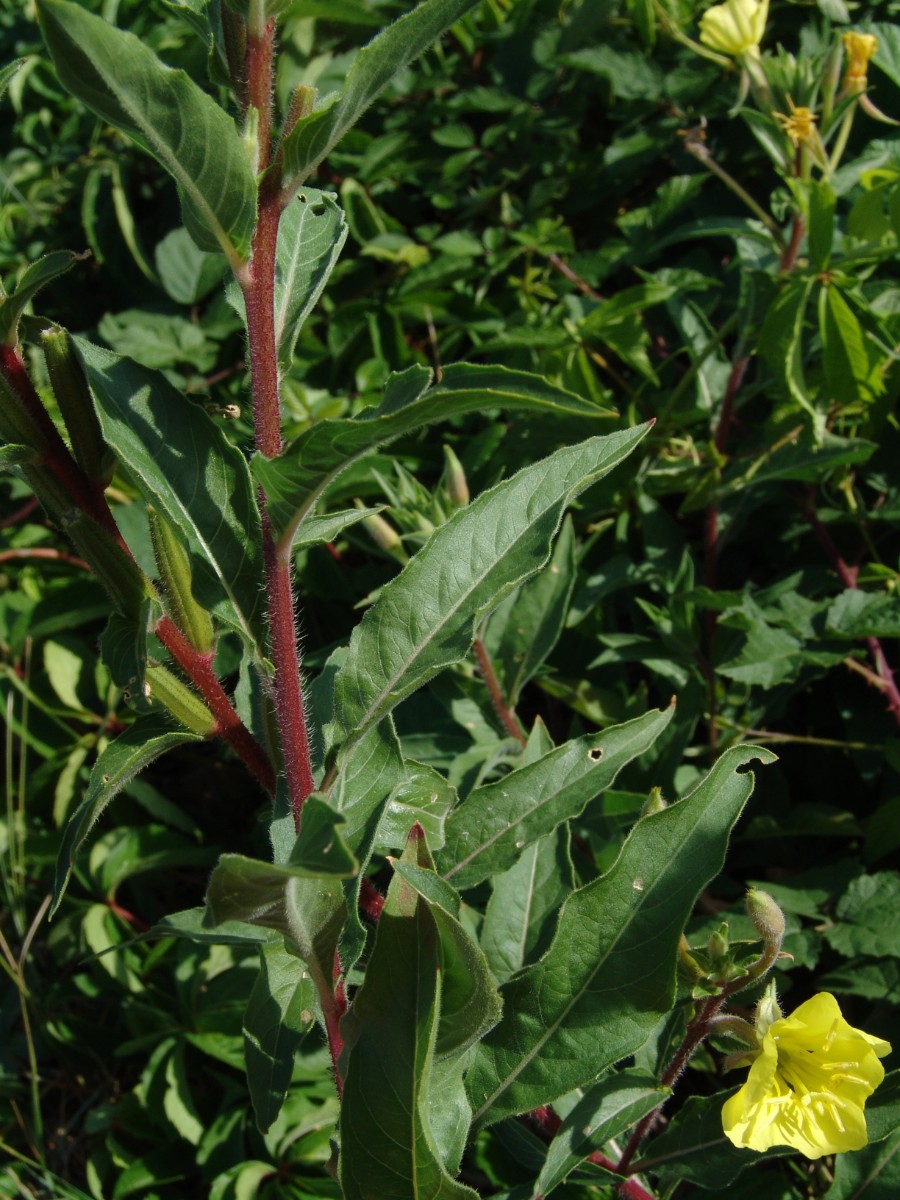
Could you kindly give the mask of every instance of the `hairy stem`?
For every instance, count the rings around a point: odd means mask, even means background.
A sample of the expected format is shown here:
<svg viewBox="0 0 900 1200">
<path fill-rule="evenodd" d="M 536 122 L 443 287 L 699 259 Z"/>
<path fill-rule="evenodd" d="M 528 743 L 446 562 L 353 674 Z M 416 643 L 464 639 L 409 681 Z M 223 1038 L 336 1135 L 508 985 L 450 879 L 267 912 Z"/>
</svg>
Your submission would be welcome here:
<svg viewBox="0 0 900 1200">
<path fill-rule="evenodd" d="M 876 671 L 867 675 L 867 679 L 881 690 L 885 696 L 888 709 L 900 727 L 900 694 L 893 669 L 889 665 L 880 640 L 872 635 L 864 638 Z M 829 532 L 818 516 L 815 506 L 814 491 L 811 487 L 806 504 L 806 516 L 818 540 L 845 588 L 858 590 L 857 572 L 845 562 Z M 852 669 L 858 669 L 858 664 Z"/>
<path fill-rule="evenodd" d="M 523 746 L 528 742 L 515 716 L 513 709 L 508 705 L 492 662 L 482 639 L 475 639 L 474 646 L 476 656 L 496 714 L 508 733 Z"/>
<path fill-rule="evenodd" d="M 274 681 L 276 710 L 289 795 L 295 826 L 299 830 L 302 808 L 314 785 L 303 699 L 291 573 L 290 546 L 277 548 L 269 515 L 263 511 L 263 535 L 272 659 L 275 667 Z M 274 311 L 276 252 L 281 206 L 276 179 L 266 178 L 260 190 L 258 222 L 254 233 L 250 264 L 241 282 L 246 308 L 252 384 L 254 425 L 257 450 L 267 458 L 276 457 L 282 450 L 279 377 Z M 270 154 L 272 67 L 274 44 L 274 22 L 269 21 L 259 35 L 249 30 L 247 58 L 247 96 L 259 115 L 260 167 L 268 166 Z"/>
</svg>

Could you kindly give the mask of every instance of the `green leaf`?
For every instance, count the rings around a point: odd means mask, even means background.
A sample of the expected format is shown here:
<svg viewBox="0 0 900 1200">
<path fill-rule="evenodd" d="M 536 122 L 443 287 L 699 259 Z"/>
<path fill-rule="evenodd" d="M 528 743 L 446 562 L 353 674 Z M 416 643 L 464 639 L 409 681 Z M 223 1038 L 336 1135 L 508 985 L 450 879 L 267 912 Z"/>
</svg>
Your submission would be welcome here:
<svg viewBox="0 0 900 1200">
<path fill-rule="evenodd" d="M 589 802 L 612 785 L 622 767 L 649 749 L 671 720 L 675 710 L 671 705 L 667 710 L 654 710 L 627 723 L 571 741 L 547 753 L 542 758 L 472 792 L 450 816 L 445 827 L 446 844 L 438 857 L 439 870 L 456 888 L 466 889 L 513 865 L 522 849 L 555 828 L 562 822 L 579 816 Z"/>
<path fill-rule="evenodd" d="M 562 631 L 576 576 L 575 541 L 573 522 L 568 517 L 563 523 L 549 563 L 538 575 L 520 588 L 492 614 L 483 640 L 499 677 L 504 695 L 511 706 L 515 705 L 524 686 L 550 654 Z"/>
<path fill-rule="evenodd" d="M 566 1117 L 550 1145 L 544 1165 L 535 1184 L 535 1192 L 544 1198 L 557 1187 L 579 1163 L 594 1151 L 602 1148 L 609 1140 L 618 1136 L 664 1101 L 669 1093 L 651 1077 L 637 1071 L 626 1070 L 607 1076 L 591 1087 Z"/>
<path fill-rule="evenodd" d="M 224 854 L 212 873 L 207 891 L 208 919 L 211 925 L 240 921 L 280 932 L 291 939 L 306 962 L 318 987 L 330 984 L 334 953 L 345 913 L 342 887 L 336 877 L 312 875 L 304 866 L 278 865 L 234 854 Z"/>
<path fill-rule="evenodd" d="M 23 58 L 19 58 L 6 65 L 0 69 L 0 97 L 3 96 L 11 81 L 20 68 L 26 63 L 27 59 Z"/>
<path fill-rule="evenodd" d="M 646 434 L 648 425 L 566 447 L 489 490 L 437 529 L 426 545 L 384 589 L 353 634 L 347 656 L 335 677 L 335 720 L 330 731 L 333 743 L 353 744 L 398 703 L 447 666 L 464 658 L 473 641 L 475 624 L 508 593 L 531 576 L 547 561 L 566 506 L 581 492 L 623 460 Z"/>
<path fill-rule="evenodd" d="M 139 718 L 103 750 L 93 768 L 88 789 L 82 802 L 67 824 L 57 862 L 51 915 L 56 911 L 66 888 L 76 856 L 94 824 L 114 797 L 142 770 L 168 750 L 182 744 L 202 740 L 196 735 L 183 730 L 173 730 L 167 720 L 154 714 Z"/>
<path fill-rule="evenodd" d="M 345 1039 L 344 1064 L 345 1083 L 342 1108 L 340 1176 L 345 1200 L 362 1200 L 374 1196 L 427 1196 L 433 1200 L 469 1200 L 477 1194 L 450 1178 L 434 1129 L 434 1108 L 464 1105 L 460 1075 L 442 1071 L 440 1094 L 432 1077 L 441 1016 L 450 1021 L 447 1050 L 455 1049 L 485 1025 L 496 1011 L 496 994 L 491 1012 L 470 1010 L 472 987 L 465 979 L 464 961 L 477 962 L 481 953 L 449 914 L 430 903 L 400 875 L 394 875 L 379 922 L 375 944 L 363 983 L 342 1026 Z M 427 871 L 431 862 L 420 830 L 411 834 L 401 862 Z M 483 975 L 489 980 L 489 972 L 481 957 Z"/>
<path fill-rule="evenodd" d="M 347 225 L 343 211 L 332 194 L 307 187 L 282 213 L 279 228 L 276 257 L 275 308 L 275 331 L 280 369 L 285 373 L 290 367 L 300 329 L 317 302 L 339 256 L 347 236 Z"/>
<path fill-rule="evenodd" d="M 900 957 L 900 948 L 896 936 L 900 913 L 900 877 L 893 873 L 884 871 L 873 875 L 861 875 L 852 881 L 836 906 L 836 923 L 825 930 L 825 938 L 843 956 L 867 955 L 879 958 Z"/>
<path fill-rule="evenodd" d="M 825 180 L 810 181 L 809 188 L 809 217 L 808 240 L 810 255 L 810 266 L 813 271 L 820 272 L 827 270 L 830 261 L 834 236 L 834 219 L 836 198 L 833 190 Z"/>
<path fill-rule="evenodd" d="M 885 391 L 881 373 L 881 356 L 868 338 L 859 320 L 836 286 L 832 285 L 821 289 L 819 309 L 820 330 L 823 346 L 823 368 L 830 399 L 841 404 L 856 400 L 866 404 Z"/>
<path fill-rule="evenodd" d="M 202 250 L 222 249 L 235 270 L 247 260 L 256 217 L 256 185 L 250 158 L 231 118 L 182 71 L 165 67 L 138 37 L 120 30 L 68 0 L 39 0 L 38 8 L 45 40 L 62 84 L 101 117 L 130 136 L 151 153 L 174 178 L 179 190 L 185 224 Z"/>
<path fill-rule="evenodd" d="M 562 827 L 539 839 L 523 850 L 514 865 L 492 879 L 493 892 L 486 906 L 480 938 L 481 945 L 495 978 L 502 983 L 536 957 L 544 942 L 548 943 L 560 908 L 574 888 L 574 875 L 568 847 L 569 840 L 568 829 Z"/>
<path fill-rule="evenodd" d="M 424 0 L 420 4 L 383 30 L 356 55 L 341 93 L 297 124 L 283 143 L 284 175 L 287 185 L 297 187 L 308 177 L 396 75 L 417 57 L 451 25 L 476 5 L 477 0 Z"/>
<path fill-rule="evenodd" d="M 301 828 L 288 862 L 290 867 L 302 867 L 312 876 L 329 875 L 347 877 L 355 874 L 358 869 L 357 861 L 342 835 L 346 823 L 343 817 L 318 795 L 312 795 L 304 802 Z"/>
<path fill-rule="evenodd" d="M 684 1180 L 699 1187 L 718 1191 L 727 1187 L 745 1167 L 757 1164 L 761 1159 L 779 1157 L 792 1152 L 789 1147 L 779 1147 L 761 1154 L 755 1151 L 735 1147 L 725 1135 L 722 1128 L 722 1106 L 737 1090 L 731 1090 L 706 1097 L 690 1096 L 662 1134 L 644 1147 L 644 1152 L 640 1159 L 640 1169 L 663 1172 L 667 1180 Z"/>
<path fill-rule="evenodd" d="M 900 637 L 900 605 L 896 596 L 882 593 L 869 593 L 857 588 L 844 590 L 828 608 L 826 616 L 826 633 L 842 637 L 861 638 L 865 637 L 890 638 Z"/>
<path fill-rule="evenodd" d="M 203 251 L 197 246 L 186 228 L 181 227 L 173 230 L 156 245 L 154 255 L 155 263 L 160 282 L 168 295 L 179 304 L 190 305 L 197 303 L 218 285 L 228 265 L 220 254 Z"/>
<path fill-rule="evenodd" d="M 41 459 L 40 452 L 26 445 L 12 443 L 3 445 L 0 449 L 0 471 L 10 470 L 20 466 L 40 463 Z"/>
<path fill-rule="evenodd" d="M 88 255 L 62 250 L 50 253 L 28 265 L 9 295 L 0 300 L 0 338 L 6 346 L 16 346 L 18 339 L 19 321 L 31 299 L 49 282 L 67 272 L 75 263 L 84 259 Z"/>
<path fill-rule="evenodd" d="M 571 1089 L 589 1084 L 607 1068 L 637 1050 L 673 1004 L 678 941 L 700 889 L 720 870 L 731 830 L 753 789 L 753 774 L 741 769 L 754 760 L 769 764 L 776 758 L 768 750 L 742 746 L 727 751 L 689 797 L 637 822 L 609 872 L 572 895 L 562 909 L 556 938 L 542 959 L 503 985 L 504 1018 L 479 1046 L 466 1083 L 478 1123 L 485 1124 L 553 1101 Z"/>
<path fill-rule="evenodd" d="M 832 1185 L 824 1195 L 822 1200 L 894 1200 L 900 1192 L 900 1129 L 896 1129 L 887 1140 L 866 1146 L 861 1151 L 836 1155 L 834 1178 Z"/>
<path fill-rule="evenodd" d="M 443 369 L 440 381 L 429 388 L 433 373 L 419 364 L 389 377 L 381 405 L 364 411 L 355 418 L 319 421 L 294 440 L 277 459 L 267 459 L 257 454 L 252 461 L 252 471 L 265 490 L 278 538 L 292 540 L 327 485 L 362 455 L 415 429 L 457 415 L 489 408 L 515 408 L 539 410 L 564 416 L 593 417 L 608 415 L 594 405 L 527 372 L 468 364 L 456 364 Z"/>
<path fill-rule="evenodd" d="M 867 461 L 877 448 L 875 443 L 861 439 L 843 438 L 826 432 L 818 442 L 807 432 L 803 432 L 797 439 L 761 456 L 748 468 L 739 462 L 730 465 L 726 470 L 720 497 L 741 491 L 752 486 L 776 481 L 819 482 L 825 473 L 839 466 L 854 465 Z"/>
<path fill-rule="evenodd" d="M 254 488 L 243 456 L 199 405 L 185 399 L 163 376 L 76 337 L 76 347 L 93 391 L 104 437 L 131 472 L 145 499 L 159 509 L 185 536 L 190 553 L 195 598 L 204 607 L 237 630 L 261 653 L 266 640 L 263 624 L 263 595 L 260 522 Z"/>
<path fill-rule="evenodd" d="M 288 951 L 282 942 L 260 946 L 260 969 L 244 1014 L 243 1029 L 247 1077 L 258 1128 L 265 1133 L 280 1112 L 293 1072 L 295 1054 L 304 1034 L 313 1022 L 314 988 L 299 959 Z"/>
<path fill-rule="evenodd" d="M 768 311 L 759 335 L 759 350 L 792 399 L 814 417 L 815 411 L 807 389 L 803 367 L 803 332 L 805 315 L 813 284 L 810 279 L 787 284 Z"/>
</svg>

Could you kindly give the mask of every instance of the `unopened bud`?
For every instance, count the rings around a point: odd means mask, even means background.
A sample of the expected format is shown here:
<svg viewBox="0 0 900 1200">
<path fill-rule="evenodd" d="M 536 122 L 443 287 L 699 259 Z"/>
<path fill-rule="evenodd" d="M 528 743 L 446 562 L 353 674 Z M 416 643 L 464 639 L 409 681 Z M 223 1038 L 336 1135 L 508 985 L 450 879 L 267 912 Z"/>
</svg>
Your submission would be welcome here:
<svg viewBox="0 0 900 1200">
<path fill-rule="evenodd" d="M 307 84 L 300 84 L 293 89 L 288 107 L 285 123 L 285 135 L 289 134 L 296 124 L 313 113 L 317 96 L 317 88 Z"/>
<path fill-rule="evenodd" d="M 707 945 L 707 951 L 711 960 L 716 961 L 724 960 L 728 956 L 730 948 L 728 936 L 728 927 L 727 923 L 723 923 L 718 930 L 714 931 L 710 936 Z"/>
<path fill-rule="evenodd" d="M 668 807 L 668 802 L 664 799 L 661 787 L 655 786 L 651 788 L 646 800 L 641 809 L 641 817 L 645 817 L 651 815 L 662 812 Z"/>
<path fill-rule="evenodd" d="M 377 513 L 363 518 L 362 523 L 368 533 L 377 546 L 392 556 L 405 563 L 409 559 L 403 547 L 401 538 L 397 531 Z M 355 503 L 358 508 L 365 507 L 358 498 Z"/>
<path fill-rule="evenodd" d="M 453 508 L 461 508 L 467 506 L 470 498 L 470 494 L 464 470 L 457 456 L 450 446 L 444 445 L 445 472 L 444 473 L 446 494 Z"/>
<path fill-rule="evenodd" d="M 696 981 L 706 978 L 706 972 L 690 951 L 690 947 L 683 933 L 680 938 L 678 949 L 678 964 L 691 980 Z"/>
<path fill-rule="evenodd" d="M 748 981 L 760 978 L 772 967 L 779 956 L 785 932 L 785 919 L 782 911 L 773 898 L 766 892 L 752 888 L 748 892 L 746 900 L 747 912 L 763 943 L 763 950 L 756 962 L 751 965 L 748 971 Z"/>
<path fill-rule="evenodd" d="M 84 373 L 68 332 L 63 328 L 46 329 L 41 336 L 41 343 L 52 389 L 70 437 L 73 454 L 89 479 L 107 484 L 112 474 L 112 457 L 106 446 Z"/>
<path fill-rule="evenodd" d="M 157 664 L 148 667 L 145 678 L 145 689 L 148 697 L 158 702 L 187 728 L 205 738 L 215 735 L 217 726 L 216 719 L 199 697 L 186 685 L 165 667 Z"/>
<path fill-rule="evenodd" d="M 778 1003 L 774 980 L 770 980 L 765 991 L 757 1004 L 755 1026 L 758 1038 L 762 1041 L 771 1024 L 783 1017 L 783 1013 Z"/>
<path fill-rule="evenodd" d="M 751 888 L 746 895 L 746 906 L 749 917 L 760 936 L 767 945 L 777 940 L 779 949 L 785 933 L 785 919 L 784 914 L 772 896 L 759 889 Z"/>
<path fill-rule="evenodd" d="M 165 593 L 168 600 L 174 622 L 194 648 L 203 654 L 210 654 L 214 646 L 214 629 L 208 611 L 197 602 L 192 593 L 192 573 L 189 558 L 177 534 L 168 521 L 151 507 L 148 511 L 153 549 Z"/>
</svg>

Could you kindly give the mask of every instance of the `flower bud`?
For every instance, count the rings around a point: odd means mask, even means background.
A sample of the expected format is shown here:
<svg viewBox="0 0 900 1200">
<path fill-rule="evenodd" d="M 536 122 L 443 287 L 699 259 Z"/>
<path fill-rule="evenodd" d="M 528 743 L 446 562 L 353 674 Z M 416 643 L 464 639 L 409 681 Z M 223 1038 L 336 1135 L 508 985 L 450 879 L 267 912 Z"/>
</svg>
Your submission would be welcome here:
<svg viewBox="0 0 900 1200">
<path fill-rule="evenodd" d="M 779 950 L 785 933 L 785 919 L 784 914 L 772 896 L 761 890 L 752 887 L 746 895 L 746 907 L 749 916 L 760 936 L 767 945 L 777 941 Z"/>
<path fill-rule="evenodd" d="M 773 1023 L 783 1017 L 783 1013 L 778 1003 L 775 984 L 774 980 L 770 980 L 763 995 L 758 1002 L 756 1009 L 755 1026 L 758 1038 L 762 1040 Z"/>
<path fill-rule="evenodd" d="M 202 654 L 210 654 L 214 646 L 214 629 L 208 611 L 197 602 L 192 593 L 192 573 L 189 558 L 177 534 L 168 521 L 151 507 L 148 511 L 153 549 L 162 582 L 174 622 L 193 647 Z"/>
<path fill-rule="evenodd" d="M 111 455 L 106 447 L 86 379 L 68 332 L 60 328 L 44 330 L 41 336 L 41 344 L 52 389 L 70 437 L 74 457 L 89 478 L 106 484 L 111 476 Z"/>
<path fill-rule="evenodd" d="M 700 41 L 709 48 L 732 57 L 739 57 L 746 54 L 758 55 L 768 13 L 768 0 L 725 0 L 725 3 L 713 6 L 704 13 L 700 22 Z"/>
<path fill-rule="evenodd" d="M 148 697 L 158 702 L 187 728 L 203 737 L 211 737 L 216 733 L 217 725 L 215 717 L 207 708 L 198 695 L 166 668 L 156 664 L 148 667 L 145 678 L 145 687 Z"/>
<path fill-rule="evenodd" d="M 848 64 L 844 79 L 844 86 L 848 92 L 859 93 L 865 90 L 869 62 L 878 49 L 878 39 L 872 34 L 849 31 L 842 35 L 843 44 L 848 57 Z"/>
<path fill-rule="evenodd" d="M 650 789 L 648 796 L 641 809 L 640 817 L 644 817 L 664 811 L 668 806 L 668 802 L 664 799 L 661 787 L 655 786 Z"/>
<path fill-rule="evenodd" d="M 723 923 L 718 930 L 714 931 L 710 936 L 707 943 L 707 952 L 711 960 L 715 962 L 725 960 L 729 953 L 730 947 L 728 936 L 728 927 L 727 923 Z"/>
<path fill-rule="evenodd" d="M 470 498 L 470 494 L 464 470 L 457 456 L 450 446 L 444 445 L 445 472 L 444 473 L 446 494 L 453 508 L 459 508 L 467 506 Z"/>
</svg>

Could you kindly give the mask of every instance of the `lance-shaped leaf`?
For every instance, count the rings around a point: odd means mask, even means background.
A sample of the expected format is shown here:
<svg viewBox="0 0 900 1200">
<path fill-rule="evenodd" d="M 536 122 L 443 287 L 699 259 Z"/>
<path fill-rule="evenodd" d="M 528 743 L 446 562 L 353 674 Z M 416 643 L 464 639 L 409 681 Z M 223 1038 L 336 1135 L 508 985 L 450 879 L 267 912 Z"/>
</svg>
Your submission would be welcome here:
<svg viewBox="0 0 900 1200">
<path fill-rule="evenodd" d="M 341 884 L 336 877 L 315 877 L 306 866 L 277 865 L 232 854 L 223 855 L 212 874 L 206 895 L 208 927 L 241 922 L 277 931 L 290 939 L 307 966 L 324 1008 L 332 1002 L 334 958 L 346 912 Z"/>
<path fill-rule="evenodd" d="M 466 1083 L 477 1121 L 483 1124 L 545 1104 L 597 1078 L 605 1069 L 638 1049 L 673 1002 L 678 941 L 698 893 L 720 870 L 731 830 L 753 789 L 753 774 L 741 769 L 754 760 L 769 764 L 776 758 L 769 750 L 740 746 L 727 751 L 689 797 L 638 821 L 609 872 L 572 895 L 562 910 L 556 935 L 544 958 L 503 985 L 504 1018 L 479 1046 Z"/>
<path fill-rule="evenodd" d="M 542 1198 L 548 1195 L 588 1156 L 622 1133 L 665 1100 L 669 1089 L 661 1088 L 653 1078 L 637 1071 L 622 1071 L 605 1077 L 589 1089 L 564 1120 L 549 1148 L 544 1165 L 535 1184 L 534 1195 Z"/>
<path fill-rule="evenodd" d="M 291 443 L 280 457 L 269 460 L 257 454 L 252 462 L 253 473 L 265 489 L 278 537 L 291 540 L 329 483 L 356 460 L 373 449 L 425 425 L 469 412 L 493 408 L 537 410 L 559 415 L 594 418 L 610 415 L 595 405 L 526 372 L 469 364 L 457 364 L 444 368 L 439 382 L 429 387 L 433 372 L 418 364 L 390 377 L 381 404 L 353 418 L 318 421 Z"/>
<path fill-rule="evenodd" d="M 194 595 L 198 602 L 241 633 L 252 646 L 264 647 L 261 527 L 252 481 L 243 456 L 199 405 L 186 400 L 163 376 L 77 337 L 76 347 L 92 389 L 104 437 L 128 468 L 146 500 L 160 510 L 185 536 L 190 550 Z"/>
<path fill-rule="evenodd" d="M 522 851 L 518 860 L 510 869 L 492 878 L 493 890 L 486 907 L 479 941 L 495 978 L 502 983 L 537 957 L 549 942 L 560 908 L 574 888 L 574 873 L 569 851 L 569 830 L 563 825 L 552 833 L 540 838 Z"/>
<path fill-rule="evenodd" d="M 283 150 L 285 180 L 289 185 L 298 186 L 312 173 L 338 141 L 355 123 L 394 76 L 416 58 L 450 26 L 477 4 L 478 0 L 425 0 L 384 30 L 357 54 L 342 91 L 330 103 L 299 122 L 285 140 Z"/>
<path fill-rule="evenodd" d="M 592 799 L 608 788 L 625 765 L 650 748 L 672 718 L 674 705 L 665 710 L 654 710 L 627 723 L 571 741 L 489 785 L 476 789 L 450 816 L 445 827 L 445 847 L 438 857 L 438 865 L 445 878 L 459 888 L 471 887 L 514 864 L 521 850 L 565 821 L 578 816 Z"/>
<path fill-rule="evenodd" d="M 244 1014 L 243 1029 L 247 1079 L 258 1127 L 264 1133 L 280 1112 L 293 1070 L 295 1054 L 303 1035 L 313 1022 L 314 991 L 312 982 L 301 961 L 280 942 L 260 945 L 260 969 Z"/>
<path fill-rule="evenodd" d="M 575 533 L 571 519 L 567 518 L 561 529 L 550 561 L 542 571 L 506 600 L 492 616 L 488 624 L 484 642 L 501 683 L 502 692 L 510 706 L 514 707 L 525 684 L 535 673 L 551 652 L 562 632 L 577 574 Z"/>
<path fill-rule="evenodd" d="M 345 1083 L 342 1108 L 340 1176 L 346 1200 L 393 1196 L 427 1196 L 433 1200 L 471 1200 L 476 1193 L 452 1180 L 433 1129 L 433 1072 L 437 1040 L 443 1036 L 447 1051 L 455 1053 L 496 1018 L 496 992 L 473 1002 L 472 985 L 463 978 L 469 970 L 479 972 L 489 982 L 489 973 L 479 950 L 450 914 L 427 900 L 405 877 L 397 874 L 390 885 L 365 979 L 341 1028 L 345 1038 Z M 420 829 L 411 834 L 400 862 L 428 875 L 431 860 Z M 462 1090 L 461 1076 L 441 1072 L 442 1102 L 457 1110 L 456 1098 L 442 1089 Z"/>
<path fill-rule="evenodd" d="M 299 196 L 289 203 L 281 215 L 277 239 L 274 299 L 274 326 L 279 365 L 282 375 L 290 368 L 299 331 L 318 300 L 346 240 L 348 229 L 345 216 L 333 193 L 306 187 Z M 228 302 L 246 320 L 246 308 L 240 286 L 233 280 L 226 291 Z"/>
<path fill-rule="evenodd" d="M 643 426 L 568 446 L 492 488 L 437 529 L 426 545 L 384 589 L 353 634 L 346 658 L 335 677 L 335 720 L 330 731 L 332 744 L 344 742 L 349 746 L 407 696 L 447 666 L 464 658 L 473 641 L 475 624 L 510 591 L 538 571 L 547 560 L 567 504 L 626 457 L 650 428 Z"/>
<path fill-rule="evenodd" d="M 19 320 L 34 295 L 49 282 L 68 271 L 76 262 L 86 257 L 86 254 L 77 254 L 71 251 L 56 251 L 42 257 L 27 267 L 11 293 L 0 301 L 0 338 L 8 347 L 17 344 Z"/>
<path fill-rule="evenodd" d="M 149 714 L 139 718 L 104 749 L 95 763 L 88 788 L 83 800 L 67 824 L 57 862 L 52 913 L 56 911 L 67 885 L 76 856 L 92 827 L 110 802 L 138 773 L 168 750 L 182 744 L 202 740 L 198 735 L 182 730 L 174 730 L 169 721 L 157 714 Z"/>
<path fill-rule="evenodd" d="M 178 185 L 186 225 L 202 250 L 222 249 L 235 269 L 247 259 L 256 218 L 256 184 L 250 158 L 231 117 L 182 71 L 166 68 L 137 36 L 119 30 L 69 0 L 39 0 L 38 9 L 45 38 L 59 78 L 65 87 L 101 117 L 130 136 L 151 153 L 172 176 Z"/>
</svg>

